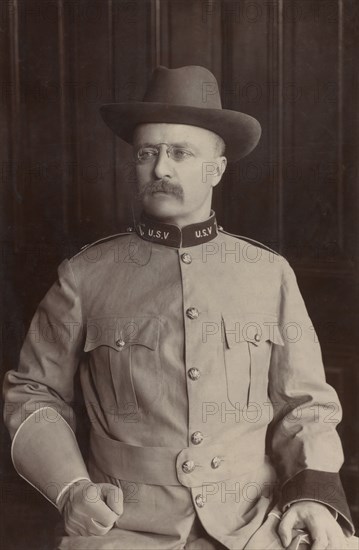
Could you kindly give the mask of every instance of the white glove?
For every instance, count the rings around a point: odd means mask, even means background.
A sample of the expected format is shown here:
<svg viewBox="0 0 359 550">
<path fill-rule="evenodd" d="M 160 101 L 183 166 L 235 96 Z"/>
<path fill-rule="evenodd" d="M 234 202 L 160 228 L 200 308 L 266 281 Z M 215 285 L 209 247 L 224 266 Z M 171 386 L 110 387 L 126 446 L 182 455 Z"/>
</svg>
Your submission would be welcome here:
<svg viewBox="0 0 359 550">
<path fill-rule="evenodd" d="M 88 480 L 83 479 L 71 485 L 58 503 L 58 507 L 64 519 L 65 527 L 66 532 L 70 535 L 104 535 L 111 529 L 116 521 L 123 514 L 123 493 L 120 487 L 107 483 L 103 483 L 95 484 Z"/>
</svg>

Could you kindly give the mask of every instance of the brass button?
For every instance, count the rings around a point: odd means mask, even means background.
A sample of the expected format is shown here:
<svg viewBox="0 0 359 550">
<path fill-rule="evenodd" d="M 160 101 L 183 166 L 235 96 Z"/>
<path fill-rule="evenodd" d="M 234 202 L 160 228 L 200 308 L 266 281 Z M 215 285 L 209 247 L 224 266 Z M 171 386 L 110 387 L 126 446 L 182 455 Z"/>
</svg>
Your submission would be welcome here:
<svg viewBox="0 0 359 550">
<path fill-rule="evenodd" d="M 216 456 L 212 459 L 211 463 L 211 467 L 214 469 L 216 469 L 220 466 L 222 459 L 220 457 Z"/>
<path fill-rule="evenodd" d="M 198 309 L 194 307 L 191 307 L 186 310 L 186 314 L 188 318 L 193 320 L 198 318 L 199 317 L 199 313 Z"/>
<path fill-rule="evenodd" d="M 191 442 L 195 445 L 196 445 L 200 444 L 203 440 L 204 438 L 202 432 L 198 431 L 195 431 L 191 436 Z"/>
<path fill-rule="evenodd" d="M 254 337 L 254 338 L 256 342 L 260 342 L 261 338 L 261 335 L 258 333 L 256 333 Z"/>
<path fill-rule="evenodd" d="M 205 501 L 204 497 L 200 494 L 198 494 L 197 496 L 196 494 L 195 501 L 196 505 L 200 508 L 204 507 L 205 503 Z"/>
<path fill-rule="evenodd" d="M 117 340 L 116 341 L 116 346 L 120 348 L 121 351 L 125 345 L 125 341 L 121 338 Z"/>
<path fill-rule="evenodd" d="M 191 264 L 192 262 L 192 258 L 190 254 L 188 253 L 183 253 L 181 256 L 182 262 L 186 264 Z"/>
<path fill-rule="evenodd" d="M 195 469 L 195 465 L 194 461 L 190 460 L 186 460 L 182 465 L 182 469 L 184 473 L 190 473 Z"/>
<path fill-rule="evenodd" d="M 193 367 L 188 370 L 188 375 L 191 380 L 198 380 L 200 377 L 200 372 L 197 368 Z"/>
</svg>

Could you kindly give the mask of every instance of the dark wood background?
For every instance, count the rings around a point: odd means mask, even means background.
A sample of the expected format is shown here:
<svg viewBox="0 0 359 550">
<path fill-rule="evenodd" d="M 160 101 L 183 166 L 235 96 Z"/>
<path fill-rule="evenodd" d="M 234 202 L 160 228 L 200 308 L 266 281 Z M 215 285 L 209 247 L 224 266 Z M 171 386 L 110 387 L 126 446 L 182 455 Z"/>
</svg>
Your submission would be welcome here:
<svg viewBox="0 0 359 550">
<path fill-rule="evenodd" d="M 229 231 L 253 237 L 277 249 L 291 261 L 322 345 L 328 379 L 337 390 L 344 406 L 344 420 L 340 426 L 346 458 L 342 476 L 354 518 L 358 524 L 359 516 L 358 387 L 358 214 L 358 114 L 359 2 L 352 0 L 5 0 L 0 1 L 1 100 L 0 147 L 1 162 L 2 330 L 2 373 L 15 366 L 23 336 L 37 304 L 55 278 L 58 263 L 86 243 L 120 230 L 131 222 L 130 193 L 134 184 L 129 148 L 112 135 L 100 118 L 98 107 L 105 102 L 141 100 L 152 69 L 160 63 L 172 68 L 188 64 L 204 65 L 213 71 L 220 83 L 224 107 L 248 112 L 260 120 L 264 132 L 259 146 L 248 158 L 230 165 L 214 200 L 219 223 Z M 58 516 L 56 510 L 15 474 L 9 456 L 10 443 L 5 428 L 1 432 L 1 548 L 14 550 L 50 548 Z"/>
</svg>

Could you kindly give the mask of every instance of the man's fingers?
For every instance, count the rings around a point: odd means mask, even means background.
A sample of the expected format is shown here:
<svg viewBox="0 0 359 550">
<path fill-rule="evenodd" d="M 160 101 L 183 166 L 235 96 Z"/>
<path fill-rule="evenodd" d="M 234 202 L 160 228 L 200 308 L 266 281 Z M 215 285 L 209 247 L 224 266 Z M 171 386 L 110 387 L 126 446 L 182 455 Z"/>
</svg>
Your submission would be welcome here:
<svg viewBox="0 0 359 550">
<path fill-rule="evenodd" d="M 328 538 L 326 529 L 321 526 L 316 522 L 311 519 L 313 518 L 308 518 L 307 523 L 307 527 L 310 534 L 313 542 L 311 550 L 326 550 L 328 547 Z"/>
<path fill-rule="evenodd" d="M 86 483 L 79 484 L 71 498 L 67 500 L 62 512 L 64 519 L 66 532 L 70 535 L 104 535 L 112 528 L 115 522 L 123 511 L 123 495 L 121 489 L 111 484 L 96 484 L 86 481 Z"/>
<path fill-rule="evenodd" d="M 309 534 L 312 542 L 311 550 L 342 550 L 347 547 L 342 529 L 326 506 L 320 503 L 304 501 L 294 504 L 284 515 L 278 530 L 285 548 L 289 546 L 287 542 L 288 530 L 294 528 L 293 534 L 300 534 L 301 529 Z M 300 536 L 298 540 L 293 542 L 290 549 L 295 548 Z M 293 511 L 293 516 L 290 512 Z"/>
<path fill-rule="evenodd" d="M 280 522 L 278 529 L 278 533 L 283 545 L 286 549 L 290 544 L 292 540 L 292 530 L 294 526 L 296 519 L 296 515 L 293 511 L 289 509 L 283 516 Z"/>
<path fill-rule="evenodd" d="M 107 505 L 117 516 L 121 516 L 123 513 L 123 493 L 121 488 L 114 485 L 108 484 L 101 484 L 102 495 Z"/>
<path fill-rule="evenodd" d="M 345 550 L 347 547 L 345 539 L 342 540 L 337 538 L 331 538 L 333 539 L 329 539 L 329 542 L 327 548 L 329 550 L 336 550 L 340 549 L 341 550 Z"/>
<path fill-rule="evenodd" d="M 67 513 L 64 518 L 65 522 L 65 529 L 69 535 L 105 535 L 113 526 L 118 516 L 101 500 L 96 503 L 92 503 L 86 510 L 76 511 L 72 510 Z"/>
<path fill-rule="evenodd" d="M 323 535 L 319 536 L 315 539 L 313 540 L 313 544 L 311 548 L 313 550 L 327 550 L 328 546 L 328 539 L 324 533 Z"/>
<path fill-rule="evenodd" d="M 328 528 L 328 550 L 338 550 L 336 549 L 345 550 L 347 547 L 346 540 L 343 532 L 339 524 L 335 523 L 329 530 Z"/>
<path fill-rule="evenodd" d="M 101 500 L 92 505 L 89 509 L 91 519 L 95 520 L 98 523 L 103 527 L 107 528 L 108 527 L 112 527 L 118 516 Z"/>
<path fill-rule="evenodd" d="M 83 524 L 68 516 L 65 520 L 65 528 L 66 532 L 70 535 L 86 535 L 87 533 L 85 528 Z"/>
<path fill-rule="evenodd" d="M 95 519 L 91 518 L 90 525 L 89 523 L 88 533 L 92 535 L 100 535 L 98 536 L 104 535 L 108 533 L 112 527 L 112 525 L 106 527 L 96 521 Z"/>
</svg>

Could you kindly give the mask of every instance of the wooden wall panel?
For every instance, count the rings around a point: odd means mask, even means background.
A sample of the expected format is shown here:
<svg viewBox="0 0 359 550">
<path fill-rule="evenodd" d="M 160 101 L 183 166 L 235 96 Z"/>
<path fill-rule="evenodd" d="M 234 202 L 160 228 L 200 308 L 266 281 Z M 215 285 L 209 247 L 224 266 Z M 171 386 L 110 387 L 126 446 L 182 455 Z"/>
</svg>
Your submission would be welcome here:
<svg viewBox="0 0 359 550">
<path fill-rule="evenodd" d="M 7 3 L 11 30 L 9 38 L 10 51 L 9 68 L 14 89 L 9 104 L 12 137 L 10 155 L 13 208 L 14 216 L 9 225 L 13 227 L 14 238 L 12 251 L 14 264 L 11 274 L 14 292 L 21 302 L 26 322 L 34 310 L 35 305 L 43 295 L 56 273 L 56 265 L 62 259 L 67 238 L 66 205 L 63 187 L 62 152 L 62 101 L 59 83 L 59 34 L 58 3 L 54 1 L 46 3 L 36 0 L 30 4 L 21 0 Z M 31 294 L 28 288 L 31 283 Z"/>
<path fill-rule="evenodd" d="M 61 163 L 61 150 L 58 145 L 60 140 L 61 130 L 60 118 L 61 114 L 58 84 L 59 65 L 58 60 L 58 27 L 56 3 L 48 3 L 44 11 L 44 4 L 35 0 L 30 6 L 22 1 L 18 3 L 19 76 L 20 82 L 22 141 L 17 177 L 18 185 L 21 189 L 20 200 L 26 235 L 23 236 L 25 242 L 32 240 L 42 242 L 47 235 L 54 238 L 63 232 L 63 205 L 61 179 L 59 167 Z M 39 33 L 37 28 L 38 18 L 43 19 L 43 33 Z"/>
<path fill-rule="evenodd" d="M 2 12 L 4 19 L 4 24 L 6 18 L 8 34 L 3 34 L 7 39 L 7 48 L 3 51 L 8 51 L 8 65 L 6 68 L 6 99 L 5 103 L 7 107 L 9 127 L 8 138 L 9 136 L 9 154 L 7 167 L 5 171 L 5 177 L 12 203 L 6 206 L 10 209 L 6 212 L 12 212 L 13 216 L 9 218 L 9 223 L 13 222 L 13 233 L 17 243 L 21 239 L 22 233 L 22 211 L 21 207 L 22 201 L 22 189 L 20 188 L 19 173 L 18 169 L 20 156 L 21 146 L 23 140 L 22 123 L 20 80 L 19 45 L 19 8 L 17 0 L 5 7 L 2 3 Z"/>
<path fill-rule="evenodd" d="M 214 36 L 218 37 L 221 30 L 221 3 L 217 0 L 204 1 L 200 0 L 175 0 L 171 2 L 161 0 L 160 6 L 161 16 L 161 26 L 160 59 L 162 64 L 175 68 L 186 65 L 202 65 L 210 69 L 215 75 L 220 85 L 221 79 L 221 40 L 213 40 Z"/>
<path fill-rule="evenodd" d="M 250 156 L 237 163 L 230 165 L 224 179 L 223 188 L 225 207 L 224 215 L 225 225 L 231 231 L 251 236 L 279 249 L 278 206 L 278 160 L 280 68 L 278 47 L 279 43 L 279 3 L 270 3 L 263 1 L 253 3 L 248 1 L 238 3 L 225 0 L 222 6 L 223 53 L 222 66 L 222 93 L 223 103 L 226 108 L 242 111 L 256 117 L 262 125 L 262 136 L 259 145 Z M 259 218 L 261 223 L 256 223 Z"/>
<path fill-rule="evenodd" d="M 76 188 L 77 226 L 81 239 L 89 240 L 105 234 L 114 232 L 115 218 L 114 204 L 115 200 L 115 186 L 113 164 L 113 143 L 114 137 L 110 134 L 99 113 L 99 105 L 114 101 L 113 90 L 113 27 L 111 17 L 112 2 L 78 0 L 71 20 L 66 19 L 72 40 L 71 54 L 68 58 L 70 63 L 73 88 L 70 92 L 74 128 L 73 139 L 75 166 L 72 172 L 72 183 Z"/>
<path fill-rule="evenodd" d="M 11 99 L 13 95 L 13 83 L 10 73 L 10 48 L 9 33 L 10 17 L 6 6 L 0 4 L 0 22 L 3 32 L 0 33 L 0 51 L 4 53 L 0 57 L 0 73 L 2 80 L 0 91 L 0 144 L 1 142 L 0 153 L 1 170 L 0 177 L 0 202 L 3 206 L 4 211 L 0 219 L 1 240 L 3 247 L 2 259 L 6 260 L 4 252 L 5 239 L 9 237 L 9 222 L 12 221 L 13 207 L 13 202 L 11 188 L 10 151 L 12 145 L 11 134 L 11 126 L 10 109 Z"/>
<path fill-rule="evenodd" d="M 359 95 L 359 72 L 355 69 L 359 55 L 359 3 L 354 0 L 342 2 L 342 74 L 343 78 L 342 89 L 342 127 L 343 131 L 341 137 L 342 145 L 343 179 L 341 200 L 343 204 L 343 233 L 344 237 L 343 250 L 346 260 L 344 265 L 351 267 L 354 278 L 358 281 L 359 240 L 358 221 L 358 213 L 355 207 L 358 203 L 359 188 L 358 183 L 359 170 L 358 163 L 359 135 L 359 111 L 356 106 Z"/>
<path fill-rule="evenodd" d="M 132 2 L 114 2 L 112 15 L 113 23 L 113 66 L 114 98 L 118 102 L 142 101 L 147 84 L 155 64 L 155 60 L 159 53 L 155 51 L 156 45 L 155 37 L 159 29 L 156 25 L 155 8 L 156 2 L 148 0 L 136 0 Z M 134 196 L 136 185 L 132 149 L 117 138 L 115 140 L 114 163 L 116 182 L 116 199 L 117 225 L 127 225 L 133 223 L 133 215 L 138 215 L 140 208 Z M 110 129 L 107 134 L 111 134 Z"/>
<path fill-rule="evenodd" d="M 300 249 L 299 244 L 304 247 L 306 260 L 312 255 L 314 262 L 318 246 L 333 243 L 337 246 L 342 237 L 342 213 L 337 198 L 338 188 L 341 184 L 341 172 L 339 168 L 340 150 L 341 145 L 338 141 L 341 131 L 341 110 L 339 88 L 341 84 L 338 79 L 342 66 L 341 51 L 339 47 L 341 18 L 337 2 L 325 24 L 322 24 L 323 13 L 319 13 L 309 2 L 301 1 L 291 5 L 296 8 L 296 13 L 288 11 L 288 18 L 284 25 L 285 43 L 290 45 L 284 54 L 284 71 L 297 93 L 297 98 L 287 105 L 285 111 L 285 137 L 284 164 L 286 171 L 284 178 L 284 209 L 286 213 L 284 222 L 285 244 L 285 251 L 290 253 L 290 248 Z M 290 213 L 296 208 L 305 214 L 305 223 L 301 224 L 300 230 L 292 222 Z"/>
</svg>

